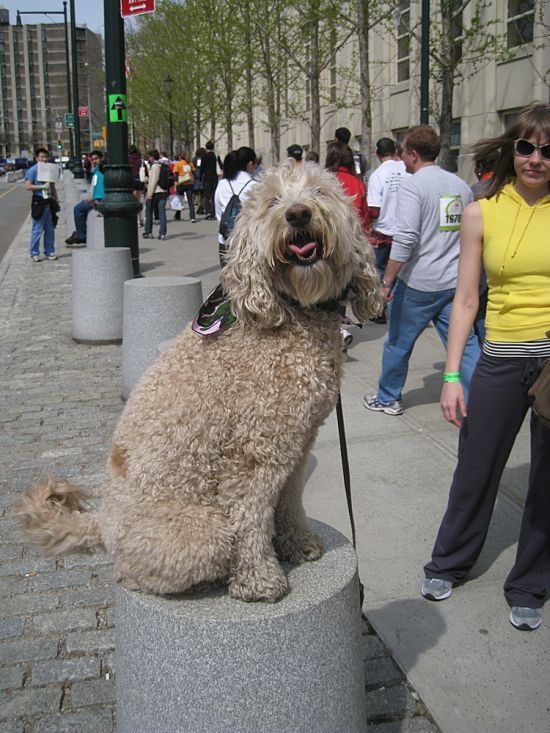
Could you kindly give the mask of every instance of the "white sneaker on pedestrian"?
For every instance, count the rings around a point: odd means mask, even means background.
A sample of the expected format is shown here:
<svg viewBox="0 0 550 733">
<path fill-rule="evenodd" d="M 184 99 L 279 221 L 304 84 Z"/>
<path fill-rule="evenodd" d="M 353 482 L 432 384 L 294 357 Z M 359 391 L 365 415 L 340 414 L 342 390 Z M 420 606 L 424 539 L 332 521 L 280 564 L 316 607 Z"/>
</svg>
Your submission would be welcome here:
<svg viewBox="0 0 550 733">
<path fill-rule="evenodd" d="M 40 257 L 37 255 L 31 257 L 32 261 L 38 263 L 42 261 Z"/>
<path fill-rule="evenodd" d="M 520 630 L 526 630 L 528 631 L 537 629 L 541 625 L 542 619 L 542 608 L 534 608 L 514 606 L 510 610 L 509 620 L 514 627 Z"/>
<path fill-rule="evenodd" d="M 452 592 L 452 582 L 443 579 L 435 578 L 430 578 L 425 580 L 420 591 L 426 600 L 439 601 L 449 598 Z"/>
<path fill-rule="evenodd" d="M 388 403 L 382 403 L 375 394 L 370 397 L 364 396 L 364 406 L 371 411 L 380 411 L 388 415 L 397 416 L 403 414 L 403 409 L 400 401 L 396 401 Z"/>
<path fill-rule="evenodd" d="M 46 255 L 46 259 L 49 260 L 57 260 L 58 258 L 58 256 L 54 253 L 52 254 L 50 254 Z"/>
</svg>

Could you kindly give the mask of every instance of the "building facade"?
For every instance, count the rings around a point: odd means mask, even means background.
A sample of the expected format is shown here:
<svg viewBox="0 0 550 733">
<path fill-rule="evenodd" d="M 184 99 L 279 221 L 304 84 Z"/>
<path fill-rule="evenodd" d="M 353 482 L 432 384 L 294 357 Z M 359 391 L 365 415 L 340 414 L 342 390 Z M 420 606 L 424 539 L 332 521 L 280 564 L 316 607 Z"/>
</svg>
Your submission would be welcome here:
<svg viewBox="0 0 550 733">
<path fill-rule="evenodd" d="M 521 107 L 533 101 L 550 102 L 550 0 L 493 0 L 482 9 L 481 28 L 501 36 L 500 54 L 489 53 L 474 66 L 464 54 L 462 67 L 463 77 L 455 87 L 452 108 L 452 147 L 459 175 L 469 181 L 473 180 L 471 146 L 481 138 L 499 134 Z M 401 0 L 394 12 L 393 21 L 373 28 L 370 34 L 370 75 L 372 87 L 372 143 L 382 136 L 390 136 L 399 141 L 407 127 L 420 122 L 420 44 L 421 2 Z M 325 157 L 327 144 L 334 139 L 335 128 L 346 125 L 352 132 L 351 147 L 363 148 L 361 137 L 361 114 L 358 104 L 358 80 L 357 45 L 354 39 L 339 51 L 334 66 L 323 71 L 324 101 L 321 124 L 321 163 Z M 281 158 L 289 144 L 299 143 L 308 151 L 310 140 L 309 127 L 301 121 L 285 118 L 282 125 Z M 255 126 L 255 145 L 267 165 L 277 162 L 269 159 L 269 131 L 263 121 Z M 465 4 L 457 1 L 456 8 L 463 8 L 464 17 L 456 18 L 456 44 L 462 44 L 461 29 L 470 26 L 473 3 Z M 430 122 L 437 129 L 437 112 L 440 101 L 440 85 L 430 76 Z M 234 133 L 234 147 L 249 144 L 245 125 Z M 431 2 L 432 23 L 438 24 L 438 2 Z M 372 150 L 363 149 L 373 167 L 378 163 Z M 256 116 L 261 121 L 262 111 L 257 109 Z M 307 88 L 300 92 L 307 98 Z M 349 83 L 355 75 L 356 83 Z"/>
<path fill-rule="evenodd" d="M 64 23 L 50 23 L 26 25 L 10 25 L 9 11 L 0 7 L 0 155 L 8 157 L 32 157 L 36 146 L 44 146 L 52 151 L 57 150 L 57 141 L 61 141 L 63 155 L 69 154 L 70 145 L 70 131 L 65 122 L 65 114 L 72 109 L 72 88 L 70 105 L 68 98 L 65 29 Z M 76 27 L 76 33 L 79 106 L 87 109 L 89 115 L 80 117 L 81 137 L 81 150 L 92 149 L 94 137 L 100 136 L 102 127 L 105 123 L 104 81 L 101 38 L 84 27 Z"/>
</svg>

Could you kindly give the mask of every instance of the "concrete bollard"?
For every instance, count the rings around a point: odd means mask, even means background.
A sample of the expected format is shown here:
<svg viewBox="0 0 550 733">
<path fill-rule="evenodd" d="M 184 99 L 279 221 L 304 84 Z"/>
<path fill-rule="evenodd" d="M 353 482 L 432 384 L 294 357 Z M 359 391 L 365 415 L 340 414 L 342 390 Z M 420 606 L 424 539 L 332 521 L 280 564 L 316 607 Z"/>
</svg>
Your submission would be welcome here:
<svg viewBox="0 0 550 733">
<path fill-rule="evenodd" d="M 222 587 L 169 598 L 128 591 L 119 585 L 116 590 L 116 688 L 118 733 L 169 731 L 173 733 L 318 733 L 364 733 L 367 725 L 361 639 L 359 596 L 356 555 L 350 543 L 332 527 L 310 520 L 311 525 L 324 541 L 325 553 L 319 561 L 287 568 L 291 593 L 278 603 L 244 603 L 231 598 Z"/>
<path fill-rule="evenodd" d="M 89 212 L 87 219 L 87 249 L 102 249 L 105 247 L 104 228 L 104 218 L 97 213 L 96 209 Z"/>
<path fill-rule="evenodd" d="M 91 344 L 120 343 L 123 335 L 123 283 L 132 277 L 130 248 L 110 248 L 91 250 L 85 249 L 73 250 L 72 257 L 72 337 L 76 342 Z"/>
<path fill-rule="evenodd" d="M 200 279 L 185 277 L 154 277 L 132 280 L 124 283 L 123 328 L 123 356 L 122 371 L 123 389 L 122 396 L 126 400 L 143 372 L 156 358 L 158 344 L 177 336 L 187 323 L 194 318 L 202 303 L 202 287 Z"/>
</svg>

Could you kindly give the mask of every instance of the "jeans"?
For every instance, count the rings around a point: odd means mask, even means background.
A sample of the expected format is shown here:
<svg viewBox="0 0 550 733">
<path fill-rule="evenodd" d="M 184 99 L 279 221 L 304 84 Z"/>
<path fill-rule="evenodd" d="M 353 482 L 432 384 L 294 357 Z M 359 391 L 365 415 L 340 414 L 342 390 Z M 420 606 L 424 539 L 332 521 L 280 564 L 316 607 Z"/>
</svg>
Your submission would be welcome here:
<svg viewBox="0 0 550 733">
<path fill-rule="evenodd" d="M 45 205 L 42 214 L 39 219 L 32 219 L 32 227 L 30 245 L 30 257 L 38 256 L 40 252 L 40 240 L 43 231 L 44 234 L 44 251 L 45 255 L 55 254 L 55 231 L 53 225 L 50 206 Z"/>
<path fill-rule="evenodd" d="M 87 217 L 89 212 L 95 208 L 93 204 L 87 201 L 83 200 L 74 206 L 74 216 L 75 228 L 78 239 L 86 242 L 87 238 Z"/>
<path fill-rule="evenodd" d="M 155 193 L 151 199 L 147 197 L 146 202 L 145 224 L 144 231 L 145 234 L 151 234 L 153 225 L 153 209 L 157 208 L 159 216 L 159 236 L 166 236 L 167 229 L 166 202 L 168 198 L 168 193 Z"/>
<path fill-rule="evenodd" d="M 375 257 L 375 265 L 381 281 L 384 277 L 387 265 L 391 252 L 391 246 L 385 245 L 379 245 L 375 247 L 374 246 L 373 250 Z"/>
<path fill-rule="evenodd" d="M 394 289 L 391 303 L 389 327 L 382 358 L 382 368 L 377 396 L 380 402 L 387 404 L 401 399 L 402 391 L 407 377 L 409 361 L 415 342 L 431 321 L 446 348 L 450 316 L 455 289 L 432 292 L 419 291 L 406 285 L 402 280 L 398 279 Z M 468 338 L 460 367 L 461 377 L 466 399 L 472 375 L 480 354 L 480 349 L 475 335 L 472 330 Z"/>
<path fill-rule="evenodd" d="M 190 186 L 186 188 L 179 194 L 182 198 L 186 196 L 189 208 L 190 221 L 195 220 L 195 210 L 193 197 L 194 193 L 192 187 Z M 181 211 L 176 211 L 174 219 L 181 220 Z"/>
</svg>

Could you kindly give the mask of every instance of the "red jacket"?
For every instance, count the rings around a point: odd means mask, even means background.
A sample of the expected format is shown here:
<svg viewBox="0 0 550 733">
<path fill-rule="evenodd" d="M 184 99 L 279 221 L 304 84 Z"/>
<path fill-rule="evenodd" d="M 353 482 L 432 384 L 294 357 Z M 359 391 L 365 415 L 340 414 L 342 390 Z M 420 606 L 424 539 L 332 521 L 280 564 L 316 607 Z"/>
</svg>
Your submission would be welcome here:
<svg viewBox="0 0 550 733">
<path fill-rule="evenodd" d="M 340 167 L 336 173 L 336 176 L 345 192 L 348 196 L 354 196 L 354 205 L 360 218 L 365 234 L 370 231 L 370 220 L 369 216 L 364 183 L 355 175 L 351 173 L 344 167 Z"/>
</svg>

